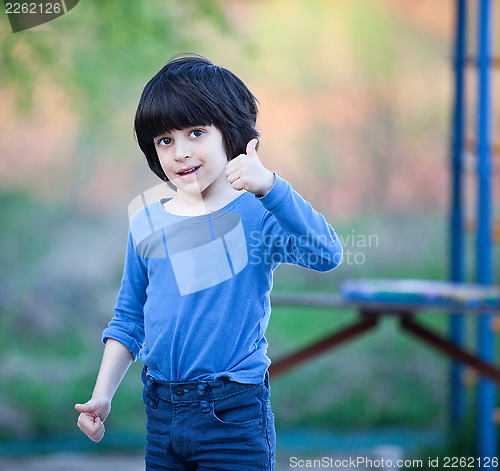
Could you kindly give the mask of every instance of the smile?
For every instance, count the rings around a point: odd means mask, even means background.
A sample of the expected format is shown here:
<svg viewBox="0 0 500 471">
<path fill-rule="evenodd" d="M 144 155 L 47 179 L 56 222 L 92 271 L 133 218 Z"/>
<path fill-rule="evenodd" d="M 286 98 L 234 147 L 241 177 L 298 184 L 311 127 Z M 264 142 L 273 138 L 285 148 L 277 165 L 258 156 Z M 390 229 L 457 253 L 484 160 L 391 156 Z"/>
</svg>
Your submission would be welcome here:
<svg viewBox="0 0 500 471">
<path fill-rule="evenodd" d="M 201 166 L 193 166 L 184 169 L 176 173 L 181 179 L 187 179 L 195 175 L 200 167 Z"/>
</svg>

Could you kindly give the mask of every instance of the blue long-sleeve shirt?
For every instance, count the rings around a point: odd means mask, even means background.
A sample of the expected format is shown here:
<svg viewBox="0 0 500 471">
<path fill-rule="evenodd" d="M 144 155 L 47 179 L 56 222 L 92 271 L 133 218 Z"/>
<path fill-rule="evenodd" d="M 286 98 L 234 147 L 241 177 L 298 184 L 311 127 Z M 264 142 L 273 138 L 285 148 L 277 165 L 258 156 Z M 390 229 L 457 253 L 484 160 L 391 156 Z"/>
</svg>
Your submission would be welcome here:
<svg viewBox="0 0 500 471">
<path fill-rule="evenodd" d="M 224 207 L 210 214 L 193 217 L 174 215 L 164 210 L 161 200 L 147 206 L 132 218 L 123 278 L 113 318 L 103 333 L 103 339 L 112 338 L 122 343 L 148 367 L 148 374 L 159 380 L 176 381 L 202 381 L 224 376 L 241 383 L 261 383 L 270 363 L 265 336 L 271 309 L 270 296 L 274 269 L 281 263 L 294 264 L 320 271 L 328 271 L 341 263 L 342 246 L 332 227 L 282 178 L 275 176 L 275 184 L 263 198 L 244 192 Z"/>
</svg>

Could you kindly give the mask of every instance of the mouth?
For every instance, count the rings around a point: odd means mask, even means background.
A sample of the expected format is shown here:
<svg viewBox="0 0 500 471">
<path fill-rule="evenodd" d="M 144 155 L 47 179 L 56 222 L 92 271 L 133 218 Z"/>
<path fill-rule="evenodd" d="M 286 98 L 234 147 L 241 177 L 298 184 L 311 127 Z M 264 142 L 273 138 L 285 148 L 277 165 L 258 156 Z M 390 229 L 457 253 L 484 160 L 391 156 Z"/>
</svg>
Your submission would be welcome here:
<svg viewBox="0 0 500 471">
<path fill-rule="evenodd" d="M 177 174 L 181 179 L 186 179 L 190 177 L 195 175 L 200 167 L 201 166 L 190 166 L 179 171 Z"/>
</svg>

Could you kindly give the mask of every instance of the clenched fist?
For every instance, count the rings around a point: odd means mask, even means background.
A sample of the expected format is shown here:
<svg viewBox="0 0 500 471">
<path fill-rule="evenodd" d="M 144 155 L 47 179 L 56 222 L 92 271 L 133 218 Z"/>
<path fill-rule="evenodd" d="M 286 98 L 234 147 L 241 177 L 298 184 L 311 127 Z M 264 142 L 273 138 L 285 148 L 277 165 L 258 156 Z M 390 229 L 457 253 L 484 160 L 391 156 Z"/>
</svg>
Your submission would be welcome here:
<svg viewBox="0 0 500 471">
<path fill-rule="evenodd" d="M 77 424 L 80 429 L 93 441 L 98 442 L 103 438 L 105 432 L 104 421 L 109 413 L 111 406 L 109 399 L 105 397 L 96 397 L 84 404 L 76 404 L 75 408 L 80 414 Z"/>
</svg>

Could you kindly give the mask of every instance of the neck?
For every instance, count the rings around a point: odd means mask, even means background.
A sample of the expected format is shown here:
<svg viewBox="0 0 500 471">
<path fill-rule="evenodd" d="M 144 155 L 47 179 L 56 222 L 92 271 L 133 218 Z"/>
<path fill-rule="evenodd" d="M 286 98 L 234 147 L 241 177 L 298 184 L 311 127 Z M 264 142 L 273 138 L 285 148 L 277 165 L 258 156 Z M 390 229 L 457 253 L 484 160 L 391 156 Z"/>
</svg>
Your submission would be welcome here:
<svg viewBox="0 0 500 471">
<path fill-rule="evenodd" d="M 166 204 L 165 208 L 175 213 L 193 216 L 206 214 L 218 210 L 226 205 L 243 193 L 243 192 L 232 188 L 229 184 L 227 187 L 223 188 L 216 192 L 188 193 L 179 189 L 175 197 Z"/>
</svg>

